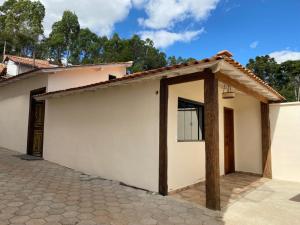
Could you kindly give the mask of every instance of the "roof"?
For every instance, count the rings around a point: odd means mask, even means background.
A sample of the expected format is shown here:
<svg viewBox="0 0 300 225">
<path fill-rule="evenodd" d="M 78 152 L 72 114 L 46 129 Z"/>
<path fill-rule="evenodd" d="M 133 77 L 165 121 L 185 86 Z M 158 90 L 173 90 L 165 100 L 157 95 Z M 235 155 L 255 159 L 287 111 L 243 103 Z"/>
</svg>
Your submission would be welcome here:
<svg viewBox="0 0 300 225">
<path fill-rule="evenodd" d="M 45 68 L 34 68 L 33 70 L 13 76 L 4 78 L 5 79 L 0 80 L 0 87 L 6 85 L 10 83 L 16 82 L 23 79 L 36 75 L 41 75 L 44 73 L 53 73 L 63 71 L 74 70 L 78 69 L 93 68 L 99 68 L 113 66 L 123 66 L 128 67 L 132 66 L 133 61 L 128 61 L 130 62 L 121 62 L 111 63 L 91 64 L 80 65 L 64 66 L 60 66 Z"/>
<path fill-rule="evenodd" d="M 105 87 L 119 85 L 126 83 L 132 82 L 136 80 L 145 79 L 155 78 L 172 77 L 182 75 L 186 75 L 192 71 L 194 72 L 198 72 L 202 71 L 207 68 L 211 69 L 215 72 L 221 72 L 242 83 L 245 83 L 245 85 L 250 86 L 254 89 L 255 85 L 255 91 L 260 93 L 267 99 L 271 101 L 283 101 L 285 98 L 282 96 L 265 82 L 257 76 L 251 71 L 242 66 L 242 65 L 230 57 L 233 55 L 228 51 L 225 50 L 220 52 L 213 57 L 181 64 L 170 66 L 164 67 L 157 69 L 136 73 L 112 80 L 91 84 L 89 85 L 62 90 L 50 92 L 37 96 L 37 99 L 44 99 L 54 97 L 67 95 L 85 91 L 89 91 Z"/>
<path fill-rule="evenodd" d="M 19 64 L 31 66 L 35 68 L 41 69 L 46 68 L 50 68 L 57 67 L 57 65 L 51 64 L 50 63 L 50 62 L 46 60 L 36 59 L 35 60 L 32 58 L 24 57 L 9 55 L 5 55 L 4 60 L 5 61 L 11 60 L 12 61 Z"/>
</svg>

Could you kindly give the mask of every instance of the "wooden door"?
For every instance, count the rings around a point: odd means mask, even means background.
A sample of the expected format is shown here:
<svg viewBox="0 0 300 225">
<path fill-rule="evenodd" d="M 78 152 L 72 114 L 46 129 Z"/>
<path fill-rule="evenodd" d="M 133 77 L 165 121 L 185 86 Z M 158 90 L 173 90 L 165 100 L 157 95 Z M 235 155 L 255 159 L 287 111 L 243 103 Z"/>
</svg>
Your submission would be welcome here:
<svg viewBox="0 0 300 225">
<path fill-rule="evenodd" d="M 27 153 L 34 156 L 41 157 L 43 156 L 43 147 L 44 125 L 45 105 L 45 101 L 37 101 L 32 97 L 35 95 L 40 94 L 45 92 L 45 88 L 35 90 L 31 92 L 30 103 L 29 127 L 28 132 L 28 140 Z"/>
<path fill-rule="evenodd" d="M 225 169 L 225 174 L 227 174 L 235 172 L 235 165 L 234 146 L 234 113 L 233 109 L 228 108 L 224 108 L 224 157 L 225 163 L 224 161 Z"/>
</svg>

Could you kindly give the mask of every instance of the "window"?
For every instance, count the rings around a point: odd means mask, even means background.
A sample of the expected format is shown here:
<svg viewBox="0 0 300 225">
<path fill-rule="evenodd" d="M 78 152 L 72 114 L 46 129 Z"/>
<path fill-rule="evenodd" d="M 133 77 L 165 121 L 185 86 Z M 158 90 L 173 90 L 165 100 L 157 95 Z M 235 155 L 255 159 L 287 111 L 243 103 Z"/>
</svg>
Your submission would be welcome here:
<svg viewBox="0 0 300 225">
<path fill-rule="evenodd" d="M 116 77 L 115 75 L 109 75 L 109 80 L 113 80 L 117 78 Z"/>
<path fill-rule="evenodd" d="M 189 100 L 181 98 L 179 98 L 178 101 L 178 113 L 177 117 L 178 121 L 177 128 L 178 129 L 177 134 L 178 141 L 199 141 L 204 140 L 204 109 L 203 104 Z"/>
</svg>

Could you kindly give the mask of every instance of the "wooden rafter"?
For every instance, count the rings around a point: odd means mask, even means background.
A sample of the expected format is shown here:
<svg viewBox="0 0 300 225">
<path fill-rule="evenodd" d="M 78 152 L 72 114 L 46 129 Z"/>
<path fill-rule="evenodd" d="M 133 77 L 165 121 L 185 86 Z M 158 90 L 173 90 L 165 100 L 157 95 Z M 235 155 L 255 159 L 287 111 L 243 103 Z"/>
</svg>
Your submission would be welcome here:
<svg viewBox="0 0 300 225">
<path fill-rule="evenodd" d="M 257 99 L 262 102 L 267 103 L 268 103 L 268 99 L 264 96 L 260 94 L 252 89 L 241 83 L 237 81 L 222 73 L 218 72 L 217 74 L 216 72 L 217 78 L 218 80 L 233 87 L 238 90 L 247 94 Z"/>
</svg>

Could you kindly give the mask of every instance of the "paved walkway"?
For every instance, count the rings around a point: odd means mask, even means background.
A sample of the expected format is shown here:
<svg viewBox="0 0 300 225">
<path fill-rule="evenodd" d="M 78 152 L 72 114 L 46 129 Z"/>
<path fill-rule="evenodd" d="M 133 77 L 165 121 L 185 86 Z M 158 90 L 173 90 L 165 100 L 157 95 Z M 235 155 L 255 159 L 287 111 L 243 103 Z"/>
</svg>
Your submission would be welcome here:
<svg viewBox="0 0 300 225">
<path fill-rule="evenodd" d="M 92 225 L 96 224 L 107 225 L 144 225 L 158 224 L 162 225 L 177 224 L 222 224 L 219 214 L 187 202 L 180 201 L 170 197 L 165 197 L 119 185 L 119 183 L 88 176 L 72 170 L 47 161 L 24 161 L 15 156 L 17 153 L 0 149 L 0 225 L 4 225 L 8 224 L 15 225 L 38 225 L 42 224 L 53 225 Z"/>
<path fill-rule="evenodd" d="M 0 225 L 81 225 L 149 225 L 153 224 L 164 225 L 176 224 L 181 225 L 187 224 L 216 225 L 224 224 L 229 225 L 237 225 L 300 224 L 300 204 L 295 196 L 300 193 L 300 184 L 287 182 L 269 181 L 243 197 L 220 213 L 214 212 L 194 203 L 172 197 L 165 197 L 119 185 L 119 183 L 88 176 L 67 168 L 45 161 L 24 161 L 16 157 L 17 153 L 11 151 L 0 149 Z M 295 201 L 290 200 L 293 196 Z"/>
</svg>

